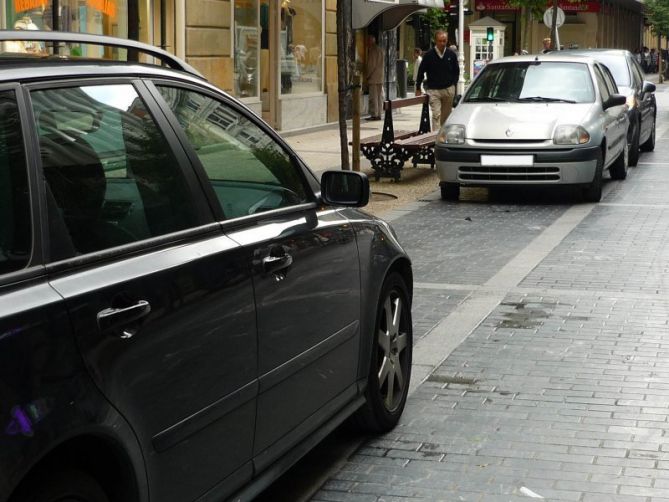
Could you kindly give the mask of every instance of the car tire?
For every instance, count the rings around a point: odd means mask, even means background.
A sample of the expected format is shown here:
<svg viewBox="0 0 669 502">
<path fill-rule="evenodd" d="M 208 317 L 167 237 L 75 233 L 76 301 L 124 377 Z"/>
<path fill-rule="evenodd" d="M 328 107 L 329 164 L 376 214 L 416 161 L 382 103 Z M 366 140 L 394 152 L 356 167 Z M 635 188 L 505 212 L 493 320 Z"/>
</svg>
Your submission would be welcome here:
<svg viewBox="0 0 669 502">
<path fill-rule="evenodd" d="M 442 200 L 459 200 L 460 192 L 460 185 L 453 183 L 442 183 L 440 186 Z"/>
<path fill-rule="evenodd" d="M 594 176 L 593 181 L 583 189 L 583 197 L 586 202 L 597 202 L 601 201 L 602 191 L 603 156 L 600 150 L 597 159 L 597 163 Z"/>
<path fill-rule="evenodd" d="M 640 146 L 641 151 L 648 152 L 653 151 L 655 147 L 656 125 L 656 118 L 657 117 L 653 116 L 653 120 L 650 137 Z"/>
<path fill-rule="evenodd" d="M 408 291 L 405 281 L 400 274 L 395 272 L 390 274 L 384 281 L 377 309 L 369 372 L 365 394 L 366 402 L 353 416 L 353 423 L 359 428 L 367 432 L 378 433 L 388 432 L 398 423 L 406 402 L 410 380 L 412 357 L 412 321 Z"/>
<path fill-rule="evenodd" d="M 625 141 L 624 145 L 623 150 L 618 157 L 610 167 L 609 170 L 612 179 L 617 180 L 624 180 L 627 175 L 627 170 L 629 159 L 629 144 Z"/>
<path fill-rule="evenodd" d="M 638 164 L 640 152 L 640 146 L 639 142 L 640 138 L 640 125 L 637 120 L 634 122 L 634 129 L 631 142 L 629 148 L 628 166 L 634 167 Z"/>
<path fill-rule="evenodd" d="M 83 471 L 75 469 L 46 469 L 25 480 L 18 491 L 9 501 L 14 502 L 109 502 L 110 499 L 98 482 L 90 475 Z"/>
</svg>

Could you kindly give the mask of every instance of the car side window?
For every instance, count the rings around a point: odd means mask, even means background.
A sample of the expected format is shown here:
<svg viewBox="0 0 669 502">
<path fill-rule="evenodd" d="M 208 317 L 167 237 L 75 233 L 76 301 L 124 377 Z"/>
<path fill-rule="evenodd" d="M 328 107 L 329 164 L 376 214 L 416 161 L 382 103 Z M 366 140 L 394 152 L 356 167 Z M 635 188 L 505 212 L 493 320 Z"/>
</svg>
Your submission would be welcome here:
<svg viewBox="0 0 669 502">
<path fill-rule="evenodd" d="M 226 218 L 234 218 L 308 202 L 308 195 L 302 175 L 288 153 L 270 136 L 246 116 L 229 106 L 203 94 L 182 88 L 158 86 L 159 91 L 176 117 L 196 153 L 213 188 Z"/>
<path fill-rule="evenodd" d="M 610 71 L 607 67 L 602 67 L 602 74 L 608 90 L 610 94 L 618 94 L 618 88 L 612 75 Z"/>
<path fill-rule="evenodd" d="M 604 78 L 603 73 L 598 64 L 594 66 L 597 83 L 601 96 L 603 102 L 607 101 L 610 97 L 610 93 L 608 89 Z"/>
<path fill-rule="evenodd" d="M 0 95 L 0 275 L 22 269 L 28 264 L 31 250 L 31 223 L 27 169 L 20 124 L 19 113 L 14 91 L 2 91 Z"/>
<path fill-rule="evenodd" d="M 634 59 L 630 59 L 630 64 L 631 64 L 634 81 L 638 83 L 639 87 L 641 87 L 643 83 L 644 79 L 643 72 L 639 64 Z"/>
<path fill-rule="evenodd" d="M 181 230 L 197 224 L 196 212 L 181 169 L 168 144 L 134 87 L 129 84 L 117 84 L 60 88 L 32 91 L 31 96 L 39 140 L 43 171 L 47 186 L 47 201 L 52 239 L 59 245 L 52 252 L 51 260 L 97 251 Z"/>
</svg>

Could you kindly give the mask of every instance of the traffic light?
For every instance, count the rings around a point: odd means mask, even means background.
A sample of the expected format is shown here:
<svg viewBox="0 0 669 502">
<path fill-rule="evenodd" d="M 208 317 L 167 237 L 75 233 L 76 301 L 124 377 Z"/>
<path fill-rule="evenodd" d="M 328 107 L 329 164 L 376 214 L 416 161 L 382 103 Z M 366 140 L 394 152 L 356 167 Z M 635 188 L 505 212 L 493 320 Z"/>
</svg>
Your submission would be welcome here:
<svg viewBox="0 0 669 502">
<path fill-rule="evenodd" d="M 494 28 L 492 27 L 488 27 L 487 30 L 486 36 L 486 40 L 489 42 L 493 42 L 494 40 Z"/>
</svg>

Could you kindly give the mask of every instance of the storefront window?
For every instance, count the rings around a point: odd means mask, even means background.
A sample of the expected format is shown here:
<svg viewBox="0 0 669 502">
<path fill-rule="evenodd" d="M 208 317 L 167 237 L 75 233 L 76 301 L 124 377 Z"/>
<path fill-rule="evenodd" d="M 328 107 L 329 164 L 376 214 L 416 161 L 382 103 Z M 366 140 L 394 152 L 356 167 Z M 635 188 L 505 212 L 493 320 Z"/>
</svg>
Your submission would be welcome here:
<svg viewBox="0 0 669 502">
<path fill-rule="evenodd" d="M 54 19 L 51 0 L 5 0 L 6 24 L 6 29 L 15 29 L 59 31 L 65 31 L 107 35 L 127 38 L 128 29 L 127 0 L 59 0 L 59 11 L 54 24 Z M 82 46 L 69 49 L 70 54 L 77 56 L 102 57 L 104 49 L 97 46 Z M 15 52 L 20 48 L 19 52 L 36 52 L 36 48 L 28 43 L 22 47 L 6 47 L 5 50 Z"/>
<path fill-rule="evenodd" d="M 258 93 L 258 65 L 259 61 L 258 54 L 259 45 L 258 28 L 258 0 L 236 0 L 234 4 L 234 63 L 235 73 L 234 77 L 235 93 L 238 97 L 256 97 Z"/>
<path fill-rule="evenodd" d="M 322 91 L 322 2 L 310 0 L 281 0 L 280 40 L 281 94 L 296 94 Z"/>
</svg>

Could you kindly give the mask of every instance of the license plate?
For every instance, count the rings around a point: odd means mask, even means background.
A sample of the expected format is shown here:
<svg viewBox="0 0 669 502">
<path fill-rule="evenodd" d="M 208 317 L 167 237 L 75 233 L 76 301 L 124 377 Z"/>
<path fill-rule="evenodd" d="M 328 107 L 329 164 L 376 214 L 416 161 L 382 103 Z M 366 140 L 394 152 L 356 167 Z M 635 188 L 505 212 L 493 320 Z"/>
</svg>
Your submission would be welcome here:
<svg viewBox="0 0 669 502">
<path fill-rule="evenodd" d="M 533 166 L 533 155 L 481 155 L 481 166 Z"/>
</svg>

